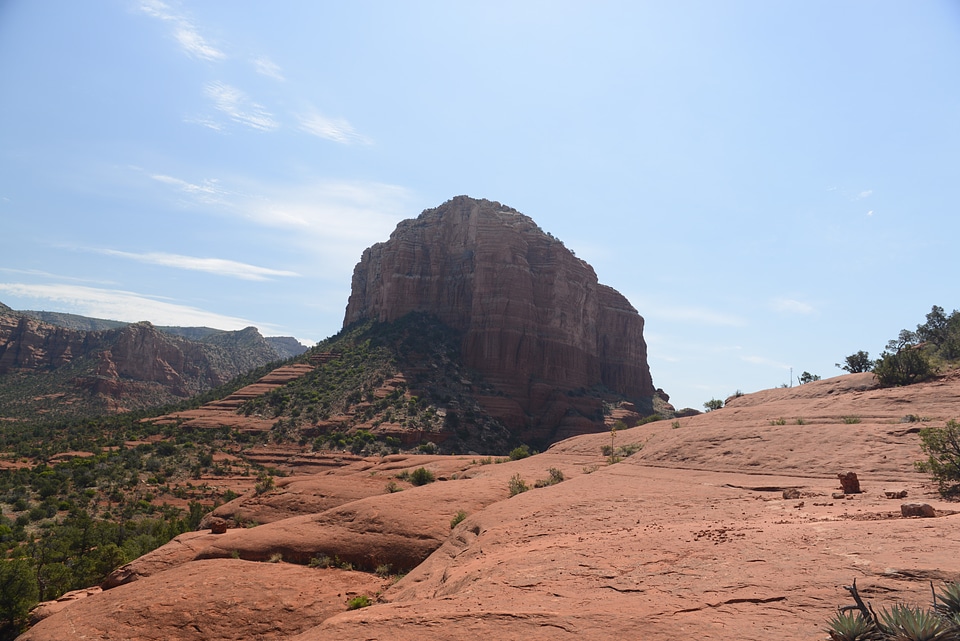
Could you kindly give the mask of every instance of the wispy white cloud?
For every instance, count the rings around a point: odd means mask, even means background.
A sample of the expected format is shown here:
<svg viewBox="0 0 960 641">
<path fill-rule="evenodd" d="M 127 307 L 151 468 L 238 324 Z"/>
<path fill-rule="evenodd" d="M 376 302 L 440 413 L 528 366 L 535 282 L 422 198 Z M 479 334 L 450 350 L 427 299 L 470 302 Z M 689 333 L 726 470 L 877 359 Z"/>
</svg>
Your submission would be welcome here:
<svg viewBox="0 0 960 641">
<path fill-rule="evenodd" d="M 235 122 L 262 131 L 271 131 L 278 128 L 279 124 L 274 118 L 272 114 L 261 105 L 250 100 L 244 92 L 223 82 L 212 82 L 206 86 L 205 93 L 214 103 L 215 107 Z"/>
<path fill-rule="evenodd" d="M 258 183 L 254 180 L 243 178 L 208 180 L 187 179 L 160 173 L 153 174 L 134 168 L 168 187 L 200 213 L 222 216 L 287 233 L 288 247 L 307 249 L 331 276 L 351 267 L 366 247 L 375 242 L 386 240 L 398 221 L 420 213 L 413 210 L 414 194 L 404 187 L 376 182 L 318 181 L 299 185 Z"/>
<path fill-rule="evenodd" d="M 112 285 L 116 282 L 110 280 L 85 278 L 73 276 L 67 276 L 60 274 L 55 274 L 41 270 L 31 269 L 5 268 L 0 266 L 0 272 L 15 274 L 19 274 L 31 276 L 37 276 L 49 279 L 65 280 L 79 282 L 92 283 L 102 285 Z"/>
<path fill-rule="evenodd" d="M 194 194 L 217 195 L 223 193 L 222 190 L 218 189 L 214 180 L 207 180 L 202 184 L 191 183 L 165 174 L 153 174 L 149 177 L 159 182 L 174 186 L 187 193 Z"/>
<path fill-rule="evenodd" d="M 158 325 L 187 326 L 205 326 L 227 330 L 235 330 L 258 325 L 262 332 L 276 332 L 275 328 L 269 325 L 259 324 L 251 320 L 217 313 L 130 291 L 105 289 L 66 284 L 42 284 L 0 283 L 0 291 L 13 296 L 38 300 L 41 309 L 47 302 L 54 309 L 92 317 L 131 322 L 146 320 Z"/>
<path fill-rule="evenodd" d="M 774 310 L 778 312 L 808 315 L 817 311 L 813 305 L 800 301 L 794 299 L 781 297 L 772 300 L 771 305 Z"/>
<path fill-rule="evenodd" d="M 274 79 L 280 81 L 285 81 L 285 78 L 280 67 L 266 56 L 262 56 L 252 60 L 252 63 L 256 72 L 260 74 Z"/>
<path fill-rule="evenodd" d="M 874 214 L 874 210 L 869 210 L 866 215 L 869 217 L 872 217 Z"/>
<path fill-rule="evenodd" d="M 371 144 L 370 140 L 356 132 L 353 127 L 347 120 L 340 118 L 329 118 L 314 110 L 299 117 L 300 123 L 300 130 L 309 134 L 341 144 Z"/>
<path fill-rule="evenodd" d="M 198 59 L 210 61 L 221 61 L 227 58 L 225 53 L 205 40 L 194 23 L 189 20 L 186 16 L 173 10 L 169 5 L 159 0 L 142 0 L 140 4 L 140 10 L 152 17 L 165 21 L 170 22 L 174 25 L 174 37 L 187 54 Z"/>
<path fill-rule="evenodd" d="M 272 269 L 225 259 L 196 257 L 158 252 L 136 253 L 105 249 L 96 249 L 97 253 L 135 260 L 144 263 L 164 266 L 187 270 L 204 272 L 224 276 L 253 281 L 265 281 L 270 280 L 274 277 L 296 277 L 301 275 L 296 272 Z"/>
<path fill-rule="evenodd" d="M 873 194 L 873 190 L 863 190 L 857 194 L 854 198 L 854 200 L 861 200 L 869 197 Z"/>
</svg>

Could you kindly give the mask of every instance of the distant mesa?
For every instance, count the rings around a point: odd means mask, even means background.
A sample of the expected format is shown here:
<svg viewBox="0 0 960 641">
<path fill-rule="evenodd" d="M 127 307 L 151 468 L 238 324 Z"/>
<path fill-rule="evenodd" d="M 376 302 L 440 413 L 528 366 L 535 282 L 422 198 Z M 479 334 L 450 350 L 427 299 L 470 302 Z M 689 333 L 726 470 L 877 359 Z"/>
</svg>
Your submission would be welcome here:
<svg viewBox="0 0 960 641">
<path fill-rule="evenodd" d="M 570 436 L 604 429 L 603 396 L 629 400 L 642 415 L 652 413 L 654 390 L 643 335 L 644 319 L 618 291 L 599 283 L 594 270 L 526 216 L 497 202 L 459 196 L 410 220 L 401 221 L 388 240 L 365 250 L 353 273 L 351 293 L 345 314 L 344 327 L 366 320 L 392 322 L 412 312 L 428 313 L 462 334 L 461 356 L 465 365 L 479 372 L 496 390 L 477 397 L 485 409 L 528 442 L 550 442 Z"/>
</svg>

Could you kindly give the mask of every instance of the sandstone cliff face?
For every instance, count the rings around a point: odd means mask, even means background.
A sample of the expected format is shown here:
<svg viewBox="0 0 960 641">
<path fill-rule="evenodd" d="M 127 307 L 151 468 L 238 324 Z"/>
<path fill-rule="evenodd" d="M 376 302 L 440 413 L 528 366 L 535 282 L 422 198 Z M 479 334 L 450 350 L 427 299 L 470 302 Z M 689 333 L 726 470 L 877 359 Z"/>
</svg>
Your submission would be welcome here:
<svg viewBox="0 0 960 641">
<path fill-rule="evenodd" d="M 462 356 L 466 365 L 477 370 L 501 392 L 489 401 L 513 429 L 519 427 L 534 441 L 605 429 L 598 417 L 588 415 L 600 408 L 569 397 L 568 392 L 602 385 L 629 399 L 647 401 L 655 394 L 647 362 L 642 318 L 621 294 L 599 283 L 592 268 L 543 231 L 531 219 L 500 203 L 461 196 L 398 225 L 388 241 L 367 248 L 355 270 L 344 325 L 367 319 L 391 322 L 410 312 L 428 312 L 463 333 Z M 567 420 L 575 415 L 588 420 Z"/>
<path fill-rule="evenodd" d="M 7 308 L 0 311 L 0 416 L 29 418 L 41 413 L 59 414 L 74 411 L 117 411 L 144 407 L 189 396 L 223 383 L 242 373 L 276 359 L 276 354 L 255 328 L 223 333 L 220 343 L 200 343 L 164 333 L 145 321 L 110 330 L 86 331 L 56 326 Z M 242 344 L 244 349 L 230 349 Z"/>
</svg>

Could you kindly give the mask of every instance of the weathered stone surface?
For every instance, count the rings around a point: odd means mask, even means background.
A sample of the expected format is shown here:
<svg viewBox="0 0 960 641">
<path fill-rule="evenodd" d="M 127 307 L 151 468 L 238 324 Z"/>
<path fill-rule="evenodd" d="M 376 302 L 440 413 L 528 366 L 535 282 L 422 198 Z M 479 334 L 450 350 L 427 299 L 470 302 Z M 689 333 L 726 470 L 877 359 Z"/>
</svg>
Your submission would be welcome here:
<svg viewBox="0 0 960 641">
<path fill-rule="evenodd" d="M 466 365 L 481 372 L 507 399 L 485 406 L 490 411 L 500 412 L 512 426 L 522 420 L 522 439 L 533 441 L 553 441 L 559 421 L 571 404 L 566 392 L 602 385 L 648 408 L 655 392 L 648 366 L 642 318 L 624 297 L 610 287 L 599 284 L 594 270 L 538 227 L 533 220 L 499 203 L 460 196 L 411 220 L 401 222 L 388 241 L 368 248 L 355 268 L 344 326 L 366 319 L 391 322 L 411 312 L 428 312 L 463 333 L 462 355 Z M 566 426 L 565 435 L 606 429 L 601 420 Z"/>
<path fill-rule="evenodd" d="M 510 641 L 636 638 L 638 628 L 649 638 L 762 641 L 772 638 L 794 641 L 822 638 L 827 619 L 851 600 L 842 587 L 853 579 L 877 609 L 900 602 L 929 605 L 929 581 L 955 580 L 960 570 L 960 556 L 943 552 L 960 547 L 957 506 L 938 497 L 936 483 L 912 466 L 923 457 L 917 433 L 891 428 L 905 412 L 946 420 L 960 414 L 960 372 L 909 388 L 875 389 L 872 375 L 853 375 L 742 396 L 723 410 L 684 419 L 679 429 L 666 420 L 616 432 L 616 447 L 642 443 L 644 448 L 611 466 L 600 450 L 610 444 L 610 434 L 583 435 L 558 443 L 539 455 L 503 463 L 463 456 L 349 458 L 340 470 L 347 477 L 368 476 L 387 484 L 397 473 L 425 465 L 441 480 L 415 489 L 395 478 L 404 490 L 351 500 L 344 485 L 308 484 L 304 478 L 273 490 L 280 496 L 294 488 L 323 502 L 342 490 L 344 502 L 315 516 L 303 514 L 295 501 L 260 504 L 251 495 L 230 509 L 271 514 L 271 524 L 214 535 L 206 531 L 186 534 L 132 566 L 139 579 L 67 606 L 32 630 L 28 639 L 121 638 L 129 639 L 194 638 L 196 623 L 207 638 L 257 638 L 267 620 L 295 641 L 375 639 L 405 640 L 486 638 Z M 268 559 L 280 552 L 286 561 L 312 551 L 343 552 L 364 563 L 392 561 L 394 550 L 434 550 L 423 563 L 381 594 L 371 607 L 346 612 L 348 573 L 325 576 L 323 586 L 311 583 L 315 571 L 285 562 L 256 564 L 227 558 L 196 560 L 233 554 Z M 839 470 L 855 469 L 866 486 L 903 488 L 936 511 L 936 519 L 901 518 L 881 491 L 829 500 Z M 508 497 L 507 483 L 516 474 L 531 486 L 560 469 L 565 481 Z M 337 605 L 294 627 L 291 621 L 312 611 L 311 595 L 329 589 Z M 803 502 L 780 500 L 783 488 L 802 488 Z M 770 425 L 769 417 L 804 417 L 805 424 Z M 867 416 L 853 433 L 843 416 Z M 451 529 L 450 520 L 461 509 L 467 517 Z M 222 627 L 232 611 L 232 628 Z"/>
<path fill-rule="evenodd" d="M 54 600 L 42 602 L 35 606 L 29 613 L 29 624 L 33 626 L 48 617 L 58 612 L 69 605 L 78 600 L 101 593 L 102 589 L 98 586 L 94 587 L 71 591 L 64 594 L 59 598 Z"/>
<path fill-rule="evenodd" d="M 904 518 L 914 517 L 931 518 L 936 517 L 936 511 L 931 505 L 924 503 L 906 503 L 901 505 L 901 513 Z"/>
<path fill-rule="evenodd" d="M 129 641 L 210 640 L 284 639 L 317 625 L 334 614 L 344 611 L 350 598 L 361 595 L 372 596 L 387 585 L 387 581 L 374 575 L 333 569 L 313 569 L 281 563 L 256 563 L 231 559 L 218 559 L 190 563 L 151 577 L 73 602 L 68 608 L 46 618 L 20 637 L 20 641 L 87 639 L 123 639 Z"/>
<path fill-rule="evenodd" d="M 855 472 L 849 472 L 847 473 L 842 473 L 837 475 L 841 483 L 841 486 L 844 494 L 857 494 L 862 493 L 857 475 Z"/>
</svg>

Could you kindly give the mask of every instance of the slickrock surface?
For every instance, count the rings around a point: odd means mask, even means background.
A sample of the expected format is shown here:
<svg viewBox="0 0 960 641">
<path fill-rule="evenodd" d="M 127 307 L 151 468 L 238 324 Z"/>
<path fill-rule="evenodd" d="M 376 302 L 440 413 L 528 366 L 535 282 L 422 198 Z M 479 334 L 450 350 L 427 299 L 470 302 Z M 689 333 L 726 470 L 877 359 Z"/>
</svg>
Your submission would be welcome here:
<svg viewBox="0 0 960 641">
<path fill-rule="evenodd" d="M 297 477 L 261 496 L 244 496 L 227 510 L 269 515 L 270 523 L 215 535 L 207 531 L 185 535 L 132 565 L 132 581 L 67 605 L 32 629 L 26 639 L 192 638 L 194 622 L 233 620 L 233 627 L 207 630 L 205 638 L 374 639 L 607 639 L 611 638 L 781 640 L 825 639 L 824 625 L 837 606 L 851 601 L 842 587 L 856 579 L 862 595 L 877 608 L 901 601 L 929 606 L 931 581 L 960 580 L 960 504 L 942 501 L 928 477 L 913 470 L 912 463 L 922 457 L 917 429 L 960 417 L 960 376 L 952 375 L 930 383 L 892 390 L 874 390 L 871 375 L 853 375 L 731 399 L 728 407 L 700 416 L 649 424 L 615 433 L 615 449 L 642 442 L 642 450 L 612 465 L 599 451 L 612 443 L 610 434 L 586 435 L 563 441 L 541 454 L 513 462 L 496 463 L 469 457 L 393 457 L 345 462 L 342 476 L 398 483 L 399 493 L 366 484 L 349 496 L 344 485 Z M 426 559 L 390 588 L 367 587 L 373 606 L 347 612 L 347 588 L 332 587 L 354 576 L 376 579 L 370 572 L 347 572 L 334 576 L 291 563 L 317 553 L 350 560 L 358 567 Z M 415 488 L 391 475 L 422 465 L 444 480 Z M 843 496 L 837 474 L 856 472 L 863 492 Z M 903 518 L 903 503 L 929 503 L 936 516 Z M 304 514 L 301 506 L 322 505 L 340 491 L 344 502 L 314 514 Z M 534 489 L 535 481 L 550 478 L 550 467 L 563 471 L 564 482 Z M 532 489 L 509 498 L 508 483 L 517 474 Z M 330 608 L 314 606 L 317 594 L 338 595 Z M 280 498 L 285 494 L 318 495 L 301 503 Z M 449 521 L 461 509 L 467 517 L 451 530 Z M 252 562 L 280 554 L 282 563 Z"/>
<path fill-rule="evenodd" d="M 364 594 L 372 594 L 388 583 L 374 575 L 333 569 L 315 569 L 276 563 L 252 563 L 230 558 L 195 562 L 174 568 L 166 572 L 77 601 L 41 622 L 19 638 L 23 641 L 48 638 L 69 639 L 123 639 L 127 641 L 212 640 L 284 639 L 313 626 L 343 609 L 346 600 Z"/>
<path fill-rule="evenodd" d="M 501 392 L 486 399 L 485 408 L 519 431 L 523 441 L 549 442 L 559 437 L 604 430 L 602 421 L 582 420 L 564 424 L 569 408 L 582 415 L 585 410 L 565 392 L 602 385 L 630 399 L 649 403 L 655 392 L 648 367 L 642 317 L 619 292 L 598 283 L 594 270 L 538 227 L 533 220 L 500 203 L 459 196 L 413 220 L 402 221 L 387 241 L 368 248 L 355 268 L 344 326 L 366 319 L 393 321 L 411 312 L 429 312 L 463 334 L 462 354 L 465 365 L 479 371 Z"/>
</svg>

